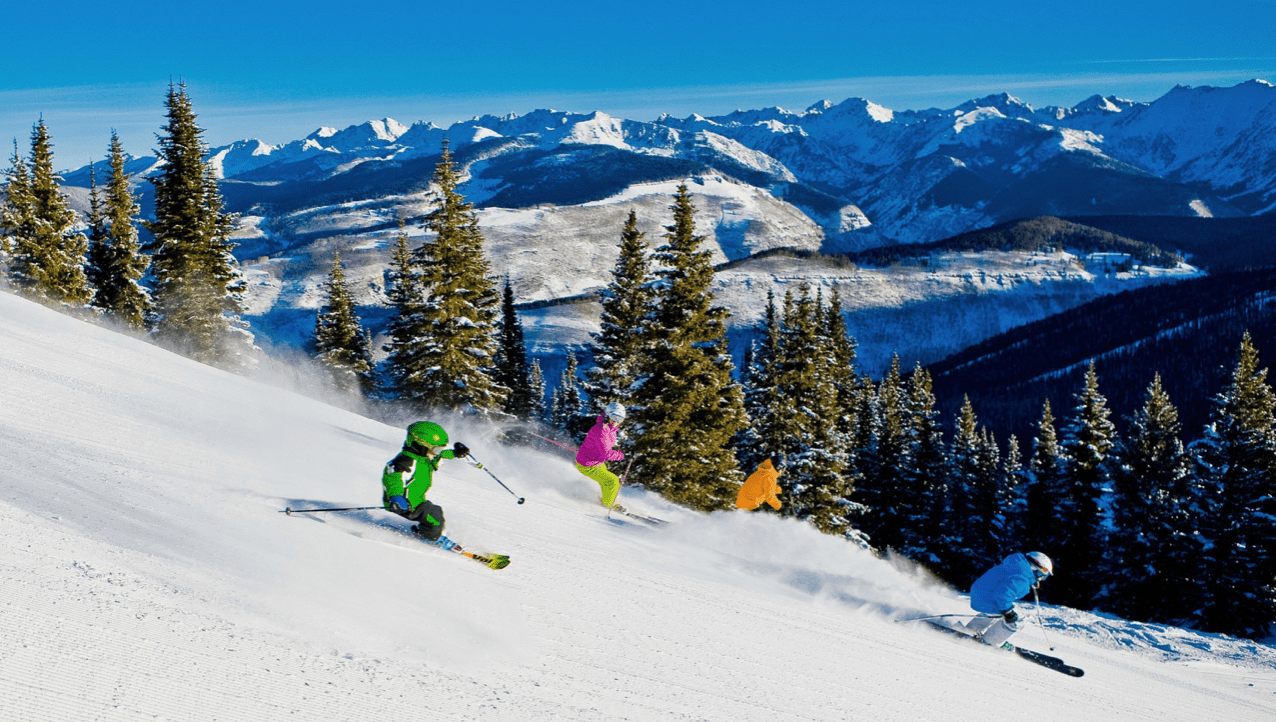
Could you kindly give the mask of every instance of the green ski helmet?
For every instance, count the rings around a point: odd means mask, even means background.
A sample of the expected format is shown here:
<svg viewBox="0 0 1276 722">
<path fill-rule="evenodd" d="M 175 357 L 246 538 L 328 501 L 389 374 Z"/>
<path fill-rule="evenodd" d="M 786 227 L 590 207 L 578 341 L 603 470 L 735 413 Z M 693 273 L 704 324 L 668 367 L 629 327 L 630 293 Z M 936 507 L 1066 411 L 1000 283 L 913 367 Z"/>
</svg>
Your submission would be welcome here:
<svg viewBox="0 0 1276 722">
<path fill-rule="evenodd" d="M 440 426 L 433 422 L 422 421 L 411 424 L 407 429 L 407 438 L 405 442 L 405 447 L 415 442 L 425 446 L 441 447 L 447 445 L 448 439 L 446 431 Z"/>
</svg>

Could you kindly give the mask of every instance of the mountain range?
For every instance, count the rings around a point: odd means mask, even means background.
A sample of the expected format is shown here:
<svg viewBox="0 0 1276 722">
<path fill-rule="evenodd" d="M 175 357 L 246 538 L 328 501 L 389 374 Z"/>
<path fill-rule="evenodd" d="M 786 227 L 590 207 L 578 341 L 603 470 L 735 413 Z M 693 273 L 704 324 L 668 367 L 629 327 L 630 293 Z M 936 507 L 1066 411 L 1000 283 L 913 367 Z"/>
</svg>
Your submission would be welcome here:
<svg viewBox="0 0 1276 722">
<path fill-rule="evenodd" d="M 425 121 L 407 125 L 386 117 L 343 129 L 321 127 L 306 137 L 276 146 L 253 138 L 211 149 L 210 161 L 227 186 L 233 209 L 271 217 L 303 208 L 421 190 L 445 137 L 468 175 L 466 196 L 482 208 L 519 208 L 599 202 L 637 184 L 711 172 L 752 187 L 798 209 L 818 227 L 818 242 L 825 251 L 931 241 L 1016 218 L 1038 215 L 1116 215 L 1233 216 L 1262 214 L 1276 207 L 1276 87 L 1261 79 L 1228 87 L 1177 87 L 1150 103 L 1096 95 L 1072 107 L 1035 108 L 1008 94 L 991 95 L 946 109 L 895 111 L 861 98 L 819 102 L 800 112 L 775 107 L 716 116 L 660 117 L 651 121 L 624 120 L 604 114 L 537 110 L 524 115 L 481 116 L 443 128 Z M 137 158 L 129 168 L 144 175 L 157 165 L 154 158 Z M 66 177 L 71 185 L 86 185 L 82 168 Z"/>
</svg>

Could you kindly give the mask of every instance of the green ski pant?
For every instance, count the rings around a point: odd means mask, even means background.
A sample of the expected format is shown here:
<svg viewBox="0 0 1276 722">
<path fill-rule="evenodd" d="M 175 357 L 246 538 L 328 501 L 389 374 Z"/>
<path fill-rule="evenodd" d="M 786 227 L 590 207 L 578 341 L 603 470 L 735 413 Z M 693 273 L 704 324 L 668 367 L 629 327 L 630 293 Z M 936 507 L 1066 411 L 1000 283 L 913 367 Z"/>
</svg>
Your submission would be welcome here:
<svg viewBox="0 0 1276 722">
<path fill-rule="evenodd" d="M 602 504 L 610 508 L 615 501 L 620 487 L 620 480 L 616 475 L 608 470 L 605 463 L 592 466 L 585 466 L 577 463 L 576 467 L 580 473 L 596 482 L 600 485 L 602 493 Z"/>
</svg>

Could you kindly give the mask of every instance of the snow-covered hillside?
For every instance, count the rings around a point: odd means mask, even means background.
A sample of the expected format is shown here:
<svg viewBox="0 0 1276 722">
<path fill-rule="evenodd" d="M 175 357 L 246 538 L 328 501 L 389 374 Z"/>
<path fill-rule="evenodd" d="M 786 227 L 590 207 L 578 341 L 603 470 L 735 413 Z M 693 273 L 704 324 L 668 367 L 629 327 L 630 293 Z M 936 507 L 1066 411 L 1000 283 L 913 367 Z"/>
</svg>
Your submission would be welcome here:
<svg viewBox="0 0 1276 722">
<path fill-rule="evenodd" d="M 523 506 L 478 470 L 458 461 L 443 465 L 430 496 L 447 509 L 449 535 L 470 547 L 509 553 L 512 566 L 497 572 L 403 536 L 403 522 L 379 511 L 288 517 L 283 507 L 377 504 L 381 465 L 398 450 L 402 429 L 213 369 L 0 292 L 0 439 L 0 720 L 361 720 L 418 717 L 448 720 L 972 720 L 1266 720 L 1276 715 L 1276 651 L 1272 646 L 1049 607 L 1015 641 L 1056 654 L 1088 672 L 1077 680 L 1004 654 L 898 622 L 921 613 L 962 613 L 964 599 L 920 575 L 794 521 L 742 512 L 691 513 L 631 488 L 622 493 L 625 503 L 671 522 L 657 529 L 604 520 L 592 485 L 559 456 L 501 445 L 490 427 L 441 419 L 493 471 L 528 500 Z"/>
</svg>

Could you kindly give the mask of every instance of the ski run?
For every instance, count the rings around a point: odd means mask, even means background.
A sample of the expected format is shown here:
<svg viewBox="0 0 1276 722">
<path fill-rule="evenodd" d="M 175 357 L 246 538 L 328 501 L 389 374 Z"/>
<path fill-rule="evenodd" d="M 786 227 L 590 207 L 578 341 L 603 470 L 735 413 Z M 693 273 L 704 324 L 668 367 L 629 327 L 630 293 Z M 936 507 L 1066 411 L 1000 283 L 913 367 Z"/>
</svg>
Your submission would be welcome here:
<svg viewBox="0 0 1276 722">
<path fill-rule="evenodd" d="M 399 449 L 404 430 L 281 388 L 294 375 L 275 373 L 274 383 L 246 380 L 0 292 L 0 720 L 385 720 L 872 720 L 877 721 L 1276 720 L 1276 650 L 1265 644 L 1053 607 L 1026 611 L 1014 643 L 1056 656 L 1086 671 L 1079 679 L 902 619 L 968 612 L 966 598 L 905 564 L 883 560 L 794 520 L 745 512 L 691 513 L 629 486 L 619 499 L 629 511 L 668 523 L 619 523 L 597 504 L 598 488 L 560 457 L 497 443 L 493 429 L 455 419 L 439 419 L 527 501 L 521 505 L 482 471 L 459 461 L 442 465 L 429 497 L 447 510 L 447 535 L 467 550 L 500 550 L 516 562 L 497 573 L 406 535 L 407 521 L 378 510 L 306 515 L 278 513 L 285 509 L 378 505 L 380 469 Z"/>
</svg>

